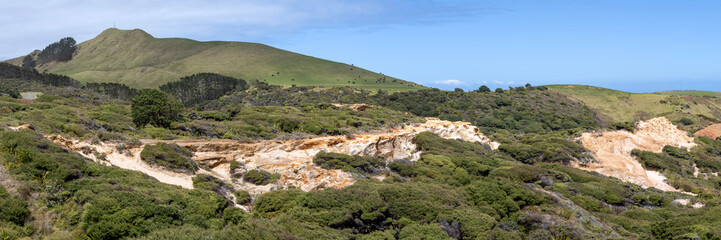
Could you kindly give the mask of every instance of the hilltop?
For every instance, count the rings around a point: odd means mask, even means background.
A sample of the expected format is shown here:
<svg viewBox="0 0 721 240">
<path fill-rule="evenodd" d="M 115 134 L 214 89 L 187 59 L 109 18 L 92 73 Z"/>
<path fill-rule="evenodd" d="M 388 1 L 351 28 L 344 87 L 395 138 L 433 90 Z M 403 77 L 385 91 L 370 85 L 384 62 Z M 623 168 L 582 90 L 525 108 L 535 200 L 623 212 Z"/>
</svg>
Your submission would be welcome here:
<svg viewBox="0 0 721 240">
<path fill-rule="evenodd" d="M 141 29 L 125 30 L 111 28 L 104 31 L 96 37 L 79 44 L 71 60 L 66 62 L 52 62 L 36 66 L 37 70 L 69 76 L 81 82 L 109 82 L 122 83 L 135 88 L 156 88 L 163 84 L 177 80 L 181 77 L 203 72 L 210 72 L 248 80 L 258 79 L 276 85 L 321 86 L 329 87 L 346 86 L 369 89 L 403 90 L 425 88 L 419 85 L 354 66 L 299 54 L 256 43 L 215 41 L 203 42 L 180 38 L 156 38 Z M 19 66 L 25 56 L 6 61 Z"/>
<path fill-rule="evenodd" d="M 596 112 L 605 123 L 634 122 L 641 119 L 646 119 L 654 117 L 666 117 L 670 120 L 677 123 L 683 123 L 689 131 L 695 131 L 714 123 L 721 119 L 721 99 L 712 96 L 712 92 L 676 91 L 653 93 L 632 93 L 598 87 L 582 85 L 565 85 L 547 85 L 549 89 L 581 102 Z"/>
</svg>

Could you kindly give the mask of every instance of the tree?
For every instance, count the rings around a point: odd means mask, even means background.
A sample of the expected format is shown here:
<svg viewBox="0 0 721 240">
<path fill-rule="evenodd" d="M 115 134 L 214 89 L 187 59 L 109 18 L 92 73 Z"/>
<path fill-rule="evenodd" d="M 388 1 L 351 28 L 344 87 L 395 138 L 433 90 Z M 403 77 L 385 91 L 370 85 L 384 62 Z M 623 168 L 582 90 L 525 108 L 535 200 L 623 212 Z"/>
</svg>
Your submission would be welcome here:
<svg viewBox="0 0 721 240">
<path fill-rule="evenodd" d="M 31 69 L 35 67 L 36 66 L 36 62 L 32 56 L 30 55 L 28 55 L 23 58 L 23 62 L 22 67 L 24 68 Z"/>
<path fill-rule="evenodd" d="M 76 41 L 71 37 L 66 37 L 57 42 L 51 44 L 44 48 L 38 55 L 38 61 L 42 64 L 54 61 L 63 62 L 71 60 L 73 54 L 76 49 Z"/>
<path fill-rule="evenodd" d="M 182 104 L 172 99 L 170 95 L 157 89 L 143 89 L 138 92 L 137 96 L 131 99 L 131 111 L 133 119 L 133 123 L 138 127 L 143 127 L 148 124 L 160 127 L 169 128 L 172 121 L 177 120 L 180 112 L 182 109 Z"/>
<path fill-rule="evenodd" d="M 495 91 L 497 93 L 504 93 L 504 90 L 501 88 L 496 88 Z"/>
<path fill-rule="evenodd" d="M 163 91 L 172 95 L 186 106 L 190 106 L 210 100 L 214 100 L 234 91 L 242 91 L 248 89 L 248 84 L 243 80 L 212 73 L 200 73 L 189 76 L 183 77 L 178 81 L 168 83 L 159 87 Z"/>
<path fill-rule="evenodd" d="M 479 87 L 478 91 L 481 92 L 489 92 L 491 91 L 490 88 L 485 85 L 483 85 Z"/>
<path fill-rule="evenodd" d="M 464 92 L 464 90 L 460 88 L 455 88 L 454 91 L 457 92 Z"/>
</svg>

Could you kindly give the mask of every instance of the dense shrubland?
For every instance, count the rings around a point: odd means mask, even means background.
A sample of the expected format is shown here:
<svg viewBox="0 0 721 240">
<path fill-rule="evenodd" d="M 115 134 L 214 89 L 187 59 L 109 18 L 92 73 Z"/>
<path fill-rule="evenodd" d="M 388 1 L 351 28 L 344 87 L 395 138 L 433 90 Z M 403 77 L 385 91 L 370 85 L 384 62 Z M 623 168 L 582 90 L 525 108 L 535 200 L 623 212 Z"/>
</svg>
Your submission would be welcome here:
<svg viewBox="0 0 721 240">
<path fill-rule="evenodd" d="M 407 112 L 424 117 L 436 117 L 446 120 L 471 122 L 487 133 L 494 132 L 500 129 L 504 129 L 513 133 L 539 133 L 565 129 L 580 129 L 597 128 L 599 123 L 595 115 L 590 109 L 559 94 L 539 88 L 531 87 L 527 88 L 521 87 L 500 93 L 494 92 L 471 92 L 441 91 L 437 89 L 427 89 L 415 91 L 388 93 L 381 90 L 375 93 L 365 90 L 349 88 L 339 88 L 325 89 L 309 87 L 300 87 L 282 88 L 278 86 L 262 86 L 243 92 L 237 92 L 216 102 L 206 104 L 204 108 L 219 109 L 229 106 L 241 104 L 257 106 L 299 106 L 310 103 L 365 103 L 389 108 L 398 111 Z"/>
<path fill-rule="evenodd" d="M 696 194 L 701 194 L 698 196 L 714 202 L 719 201 L 710 196 L 717 196 L 721 191 L 721 178 L 713 174 L 721 171 L 721 158 L 719 158 L 721 151 L 721 140 L 717 139 L 716 140 L 706 137 L 696 137 L 695 141 L 698 145 L 689 151 L 671 146 L 664 146 L 662 153 L 654 153 L 635 149 L 632 153 L 645 168 L 655 170 L 663 173 L 669 178 L 668 181 L 671 185 L 678 189 Z"/>
<path fill-rule="evenodd" d="M 304 138 L 310 135 L 347 135 L 423 120 L 420 116 L 470 121 L 501 145 L 497 151 L 481 144 L 443 139 L 431 133 L 419 133 L 413 141 L 423 153 L 417 163 L 398 159 L 387 164 L 383 159 L 322 152 L 313 161 L 321 167 L 352 172 L 360 180 L 347 188 L 305 192 L 295 189 L 279 190 L 256 196 L 236 189 L 211 176 L 200 174 L 193 178 L 194 191 L 163 184 L 143 174 L 93 163 L 28 131 L 0 131 L 0 154 L 2 166 L 21 185 L 13 192 L 0 188 L 0 237 L 11 239 L 29 237 L 105 239 L 131 238 L 152 239 L 215 239 L 451 239 L 587 239 L 596 238 L 659 239 L 684 238 L 719 239 L 721 178 L 711 173 L 721 171 L 721 140 L 701 137 L 695 139 L 699 146 L 689 152 L 668 146 L 660 153 L 633 151 L 646 167 L 663 172 L 673 186 L 698 196 L 649 189 L 567 166 L 570 161 L 592 161 L 588 152 L 573 139 L 584 129 L 600 129 L 593 111 L 554 92 L 530 86 L 498 91 L 483 88 L 475 92 L 427 90 L 393 93 L 367 91 L 349 88 L 279 87 L 251 81 L 249 89 L 235 91 L 217 100 L 204 99 L 191 108 L 179 108 L 174 121 L 137 128 L 133 121 L 131 103 L 119 99 L 133 91 L 114 85 L 89 85 L 85 88 L 58 88 L 31 80 L 14 86 L 23 91 L 41 86 L 47 93 L 31 103 L 0 96 L 0 122 L 6 125 L 33 124 L 37 132 L 89 139 L 125 141 L 137 145 L 137 138 L 225 138 L 242 140 Z M 175 144 L 147 145 L 142 158 L 152 163 L 189 172 L 197 170 L 187 151 Z M 278 180 L 278 175 L 258 170 L 250 170 L 242 180 L 259 186 Z M 679 197 L 705 203 L 705 208 L 695 209 L 672 202 Z M 362 112 L 330 103 L 368 103 L 375 106 Z M 240 205 L 251 206 L 253 210 L 250 214 L 231 206 L 231 195 Z M 610 126 L 615 129 L 633 129 L 629 122 Z M 382 181 L 367 179 L 384 173 Z M 694 176 L 694 165 L 699 168 L 699 176 Z"/>
<path fill-rule="evenodd" d="M 15 88 L 11 86 L 7 86 L 3 84 L 4 85 L 0 85 L 0 96 L 8 96 L 12 98 L 20 98 L 20 94 L 18 90 Z"/>
<path fill-rule="evenodd" d="M 224 226 L 223 215 L 227 200 L 212 191 L 197 190 L 185 190 L 178 187 L 163 184 L 141 173 L 93 163 L 77 154 L 71 153 L 33 133 L 24 131 L 16 132 L 0 132 L 0 152 L 3 167 L 16 179 L 23 183 L 21 194 L 32 197 L 34 206 L 29 209 L 36 217 L 25 219 L 20 214 L 10 219 L 14 224 L 36 226 L 29 231 L 21 231 L 20 234 L 32 234 L 36 231 L 45 231 L 36 234 L 48 234 L 52 237 L 65 238 L 117 239 L 123 237 L 142 236 L 152 231 L 184 225 L 194 225 L 206 228 Z M 25 212 L 22 203 L 8 203 L 12 208 L 0 210 L 0 223 L 6 210 L 15 214 Z M 39 228 L 45 222 L 54 224 L 61 231 Z M 1 232 L 13 232 L 11 227 L 0 224 Z M 2 202 L 6 201 L 3 193 Z M 20 236 L 16 234 L 9 239 Z"/>
</svg>

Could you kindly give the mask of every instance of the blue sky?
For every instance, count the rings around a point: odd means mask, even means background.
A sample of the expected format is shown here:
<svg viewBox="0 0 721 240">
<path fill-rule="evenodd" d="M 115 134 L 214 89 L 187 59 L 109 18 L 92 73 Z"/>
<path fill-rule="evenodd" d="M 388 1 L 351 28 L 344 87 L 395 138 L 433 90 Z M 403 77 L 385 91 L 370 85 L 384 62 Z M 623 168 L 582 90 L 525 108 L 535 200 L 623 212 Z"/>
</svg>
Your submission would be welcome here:
<svg viewBox="0 0 721 240">
<path fill-rule="evenodd" d="M 443 89 L 463 88 L 469 90 L 484 84 L 492 88 L 533 84 L 585 84 L 637 92 L 680 89 L 721 91 L 721 1 L 620 0 L 514 1 L 471 1 L 377 0 L 355 1 L 334 0 L 276 1 L 261 0 L 239 1 L 200 1 L 180 0 L 163 2 L 139 0 L 117 1 L 57 1 L 24 0 L 4 2 L 0 14 L 0 60 L 27 54 L 65 36 L 71 36 L 80 42 L 91 38 L 115 24 L 120 29 L 141 28 L 157 37 L 182 37 L 200 40 L 220 40 L 257 42 L 308 55 L 351 64 L 396 77 Z"/>
</svg>

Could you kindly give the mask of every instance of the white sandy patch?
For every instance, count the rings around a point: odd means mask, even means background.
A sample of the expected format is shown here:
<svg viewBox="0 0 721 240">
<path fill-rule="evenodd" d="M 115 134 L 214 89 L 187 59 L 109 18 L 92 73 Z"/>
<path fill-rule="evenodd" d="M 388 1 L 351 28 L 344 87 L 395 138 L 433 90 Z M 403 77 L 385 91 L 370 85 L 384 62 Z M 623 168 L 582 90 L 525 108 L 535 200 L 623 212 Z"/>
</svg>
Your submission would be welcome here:
<svg viewBox="0 0 721 240">
<path fill-rule="evenodd" d="M 89 158 L 99 162 L 105 162 L 123 168 L 143 172 L 165 183 L 181 186 L 185 188 L 192 188 L 192 174 L 178 173 L 151 166 L 141 160 L 139 154 L 145 144 L 155 144 L 159 142 L 174 143 L 187 148 L 194 153 L 193 159 L 211 167 L 210 171 L 202 170 L 198 171 L 218 178 L 240 190 L 246 190 L 253 194 L 258 194 L 281 188 L 293 187 L 306 191 L 331 187 L 342 188 L 352 184 L 356 181 L 352 174 L 339 170 L 323 169 L 312 162 L 313 157 L 321 151 L 363 156 L 382 157 L 388 160 L 401 159 L 416 161 L 421 157 L 413 140 L 418 133 L 428 131 L 448 139 L 457 139 L 470 142 L 478 142 L 496 149 L 500 144 L 492 141 L 480 133 L 479 129 L 469 123 L 444 121 L 429 117 L 426 122 L 391 128 L 386 131 L 356 135 L 352 137 L 340 136 L 330 136 L 299 140 L 271 140 L 249 143 L 227 140 L 141 140 L 142 146 L 136 148 L 119 151 L 116 143 L 105 142 L 92 144 L 86 141 L 70 140 L 55 135 L 46 137 L 69 149 L 80 153 Z M 263 186 L 253 185 L 231 176 L 230 165 L 233 161 L 239 162 L 243 171 L 258 169 L 281 175 L 277 182 Z M 95 152 L 105 154 L 107 160 L 97 159 Z M 82 152 L 92 152 L 87 155 Z"/>
<path fill-rule="evenodd" d="M 604 175 L 613 177 L 645 187 L 653 187 L 666 191 L 679 191 L 665 182 L 665 177 L 659 172 L 647 170 L 630 154 L 632 150 L 637 149 L 659 153 L 667 145 L 689 149 L 695 146 L 694 139 L 688 136 L 687 132 L 680 130 L 664 117 L 639 122 L 634 133 L 622 130 L 598 133 L 585 133 L 579 138 L 584 147 L 592 151 L 598 162 L 583 166 L 576 164 L 575 167 L 600 173 Z"/>
</svg>

